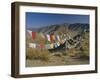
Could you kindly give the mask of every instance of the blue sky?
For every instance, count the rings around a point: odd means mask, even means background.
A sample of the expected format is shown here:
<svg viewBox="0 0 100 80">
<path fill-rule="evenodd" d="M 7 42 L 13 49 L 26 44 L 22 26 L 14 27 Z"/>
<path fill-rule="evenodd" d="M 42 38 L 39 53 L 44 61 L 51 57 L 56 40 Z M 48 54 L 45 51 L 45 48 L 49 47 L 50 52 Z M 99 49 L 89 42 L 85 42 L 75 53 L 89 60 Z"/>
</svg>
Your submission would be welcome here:
<svg viewBox="0 0 100 80">
<path fill-rule="evenodd" d="M 58 14 L 44 13 L 40 13 L 26 12 L 26 27 L 28 28 L 32 27 L 30 28 L 37 28 L 46 26 L 55 24 L 70 23 L 70 24 L 77 23 L 89 23 L 89 15 L 80 15 L 66 14 Z"/>
</svg>

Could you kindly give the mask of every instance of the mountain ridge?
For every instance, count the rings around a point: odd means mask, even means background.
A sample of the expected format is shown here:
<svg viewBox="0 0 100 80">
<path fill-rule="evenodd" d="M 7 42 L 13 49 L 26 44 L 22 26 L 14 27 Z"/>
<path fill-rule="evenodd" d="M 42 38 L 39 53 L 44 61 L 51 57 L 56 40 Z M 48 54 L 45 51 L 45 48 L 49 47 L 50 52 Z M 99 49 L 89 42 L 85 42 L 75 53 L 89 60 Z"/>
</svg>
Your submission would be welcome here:
<svg viewBox="0 0 100 80">
<path fill-rule="evenodd" d="M 31 28 L 27 29 L 30 30 L 34 32 L 40 33 L 41 32 L 44 34 L 49 34 L 54 33 L 56 36 L 56 34 L 59 35 L 59 33 L 63 33 L 71 37 L 72 38 L 77 35 L 83 35 L 81 34 L 85 32 L 83 31 L 87 32 L 85 31 L 89 32 L 89 24 L 84 24 L 86 23 L 82 24 L 84 23 L 76 23 L 72 24 L 65 23 L 61 24 L 57 24 L 49 26 L 45 26 L 41 28 Z"/>
</svg>

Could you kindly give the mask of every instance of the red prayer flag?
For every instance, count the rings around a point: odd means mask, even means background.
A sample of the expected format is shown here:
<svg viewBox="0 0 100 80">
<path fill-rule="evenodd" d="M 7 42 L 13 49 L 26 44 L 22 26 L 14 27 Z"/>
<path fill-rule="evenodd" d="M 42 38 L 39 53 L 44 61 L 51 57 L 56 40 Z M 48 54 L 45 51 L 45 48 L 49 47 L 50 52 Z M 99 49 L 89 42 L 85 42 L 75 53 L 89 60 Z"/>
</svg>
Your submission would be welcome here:
<svg viewBox="0 0 100 80">
<path fill-rule="evenodd" d="M 32 39 L 34 40 L 36 37 L 36 32 L 32 32 Z"/>
</svg>

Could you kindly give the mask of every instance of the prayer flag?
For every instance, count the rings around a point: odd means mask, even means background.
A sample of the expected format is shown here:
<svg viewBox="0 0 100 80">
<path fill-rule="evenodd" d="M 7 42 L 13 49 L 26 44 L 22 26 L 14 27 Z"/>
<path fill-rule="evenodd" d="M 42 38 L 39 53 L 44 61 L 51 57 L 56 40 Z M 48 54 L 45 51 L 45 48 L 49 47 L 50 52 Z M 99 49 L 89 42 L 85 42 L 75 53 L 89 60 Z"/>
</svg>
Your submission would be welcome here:
<svg viewBox="0 0 100 80">
<path fill-rule="evenodd" d="M 57 43 L 54 43 L 55 48 L 57 48 L 58 47 Z"/>
<path fill-rule="evenodd" d="M 58 41 L 60 41 L 59 35 L 56 36 Z"/>
<path fill-rule="evenodd" d="M 27 31 L 32 38 L 32 31 L 31 30 L 27 30 Z"/>
<path fill-rule="evenodd" d="M 49 45 L 51 46 L 49 47 L 54 48 L 54 44 L 53 43 Z"/>
<path fill-rule="evenodd" d="M 50 41 L 50 35 L 49 34 L 45 35 L 47 36 L 48 41 Z"/>
<path fill-rule="evenodd" d="M 38 47 L 39 48 L 44 48 L 44 45 L 43 44 L 39 44 Z"/>
<path fill-rule="evenodd" d="M 62 43 L 66 42 L 64 41 L 66 40 L 62 40 Z"/>
<path fill-rule="evenodd" d="M 53 34 L 51 34 L 50 37 L 51 42 L 53 42 L 55 39 L 55 35 Z"/>
<path fill-rule="evenodd" d="M 63 43 L 61 39 L 60 44 L 64 44 Z"/>
<path fill-rule="evenodd" d="M 36 44 L 34 43 L 29 43 L 29 47 L 32 48 L 36 48 Z"/>
<path fill-rule="evenodd" d="M 32 39 L 34 40 L 36 37 L 36 32 L 32 32 Z"/>
<path fill-rule="evenodd" d="M 45 45 L 46 49 L 50 49 L 50 44 L 47 44 Z"/>
<path fill-rule="evenodd" d="M 61 43 L 57 42 L 57 45 L 60 46 L 60 44 Z"/>
<path fill-rule="evenodd" d="M 46 43 L 45 48 L 48 49 L 48 45 Z"/>
<path fill-rule="evenodd" d="M 40 36 L 45 39 L 45 37 L 43 33 L 41 31 Z"/>
</svg>

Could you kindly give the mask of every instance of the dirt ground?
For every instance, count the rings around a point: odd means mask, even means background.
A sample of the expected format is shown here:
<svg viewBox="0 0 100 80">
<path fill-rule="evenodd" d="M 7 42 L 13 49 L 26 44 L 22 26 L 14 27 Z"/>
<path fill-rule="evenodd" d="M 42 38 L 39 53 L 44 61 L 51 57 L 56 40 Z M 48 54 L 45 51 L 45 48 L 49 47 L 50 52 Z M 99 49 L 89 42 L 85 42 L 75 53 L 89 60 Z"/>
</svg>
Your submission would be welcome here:
<svg viewBox="0 0 100 80">
<path fill-rule="evenodd" d="M 26 67 L 33 67 L 46 66 L 55 66 L 68 65 L 78 65 L 85 64 L 89 64 L 89 60 L 87 59 L 80 59 L 73 57 L 71 57 L 67 55 L 61 56 L 63 55 L 55 54 L 56 55 L 50 54 L 49 60 L 48 61 L 44 61 L 37 59 L 33 59 L 29 60 L 31 59 L 26 59 Z"/>
</svg>

